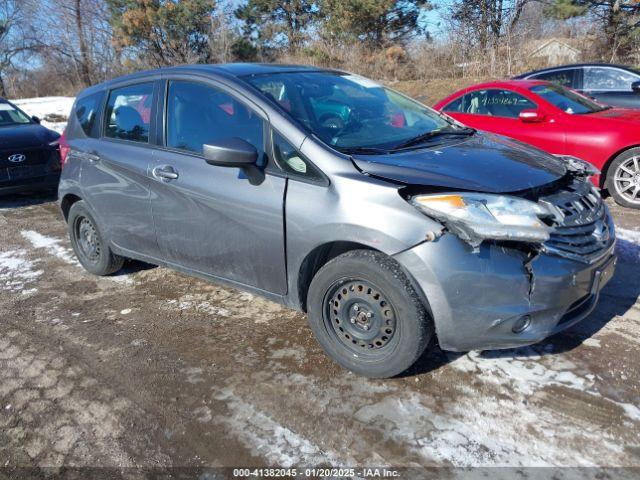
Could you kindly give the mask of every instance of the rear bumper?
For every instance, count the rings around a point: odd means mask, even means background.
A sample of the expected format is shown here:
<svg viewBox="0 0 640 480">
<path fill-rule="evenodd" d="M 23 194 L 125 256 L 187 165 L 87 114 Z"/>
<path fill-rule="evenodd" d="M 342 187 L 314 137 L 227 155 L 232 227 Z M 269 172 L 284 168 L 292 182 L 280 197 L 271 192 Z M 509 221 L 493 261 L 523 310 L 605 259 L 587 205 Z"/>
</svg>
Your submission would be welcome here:
<svg viewBox="0 0 640 480">
<path fill-rule="evenodd" d="M 598 302 L 600 291 L 613 275 L 616 259 L 613 253 L 613 245 L 597 262 L 587 264 L 556 256 L 541 254 L 531 261 L 529 269 L 525 268 L 527 257 L 523 252 L 497 245 L 481 245 L 477 253 L 453 235 L 447 234 L 434 242 L 424 243 L 395 256 L 425 295 L 433 316 L 440 345 L 445 350 L 460 351 L 511 348 L 535 343 L 582 320 L 592 312 Z M 514 333 L 514 327 L 528 315 L 529 326 L 519 333 Z"/>
<path fill-rule="evenodd" d="M 13 181 L 9 183 L 0 183 L 0 195 L 8 195 L 18 193 L 56 188 L 58 185 L 60 177 L 60 172 L 56 172 L 45 175 L 34 177 L 30 177 Z"/>
</svg>

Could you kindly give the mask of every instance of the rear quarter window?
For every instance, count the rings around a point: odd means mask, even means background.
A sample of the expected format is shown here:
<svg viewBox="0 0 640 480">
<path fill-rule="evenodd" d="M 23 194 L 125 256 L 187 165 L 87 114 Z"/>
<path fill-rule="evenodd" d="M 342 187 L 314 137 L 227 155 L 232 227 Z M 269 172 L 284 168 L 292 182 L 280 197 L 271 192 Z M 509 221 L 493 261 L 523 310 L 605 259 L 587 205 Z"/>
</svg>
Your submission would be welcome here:
<svg viewBox="0 0 640 480">
<path fill-rule="evenodd" d="M 86 136 L 94 138 L 99 137 L 98 126 L 100 113 L 99 112 L 102 104 L 103 96 L 102 91 L 94 94 L 78 99 L 75 108 L 75 114 L 76 120 Z"/>
</svg>

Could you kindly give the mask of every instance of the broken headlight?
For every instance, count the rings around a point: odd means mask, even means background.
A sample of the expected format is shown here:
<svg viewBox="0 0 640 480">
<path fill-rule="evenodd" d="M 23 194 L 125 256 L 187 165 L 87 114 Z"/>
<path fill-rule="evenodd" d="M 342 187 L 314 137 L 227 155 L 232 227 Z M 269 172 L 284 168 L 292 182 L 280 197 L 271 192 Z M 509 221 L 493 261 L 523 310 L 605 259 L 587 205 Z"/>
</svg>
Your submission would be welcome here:
<svg viewBox="0 0 640 480">
<path fill-rule="evenodd" d="M 474 193 L 453 193 L 449 194 L 436 194 L 418 195 L 411 197 L 410 202 L 429 216 L 440 221 L 451 231 L 464 240 L 475 246 L 479 245 L 484 239 L 518 241 L 542 243 L 549 239 L 551 228 L 540 219 L 552 216 L 551 212 L 544 207 L 531 201 L 515 197 L 499 195 Z"/>
</svg>

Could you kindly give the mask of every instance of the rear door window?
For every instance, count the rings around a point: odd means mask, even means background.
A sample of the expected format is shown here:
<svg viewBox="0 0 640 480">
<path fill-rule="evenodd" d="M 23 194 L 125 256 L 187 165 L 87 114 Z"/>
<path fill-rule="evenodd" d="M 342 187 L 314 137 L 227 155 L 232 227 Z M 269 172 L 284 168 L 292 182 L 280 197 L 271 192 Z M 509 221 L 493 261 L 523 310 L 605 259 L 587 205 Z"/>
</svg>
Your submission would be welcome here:
<svg viewBox="0 0 640 480">
<path fill-rule="evenodd" d="M 75 111 L 76 120 L 86 135 L 90 137 L 96 138 L 99 136 L 97 127 L 99 115 L 99 111 L 102 103 L 103 93 L 99 92 L 82 98 L 76 102 Z"/>
<path fill-rule="evenodd" d="M 143 83 L 115 89 L 110 92 L 106 110 L 106 121 L 105 137 L 147 143 L 149 139 L 150 122 L 153 99 L 153 83 Z"/>
<path fill-rule="evenodd" d="M 621 69 L 606 67 L 586 67 L 584 77 L 584 90 L 611 91 L 632 91 L 632 83 L 640 80 L 640 76 L 631 73 Z"/>
<path fill-rule="evenodd" d="M 563 86 L 574 89 L 579 89 L 578 80 L 579 75 L 576 75 L 578 69 L 563 69 L 534 75 L 529 78 L 533 79 L 547 81 Z"/>
<path fill-rule="evenodd" d="M 235 137 L 241 138 L 255 146 L 259 154 L 259 163 L 264 157 L 264 142 L 263 121 L 254 111 L 230 95 L 209 85 L 188 81 L 170 81 L 168 90 L 166 112 L 167 117 L 166 126 L 166 146 L 173 148 L 187 151 L 202 155 L 204 144 L 212 144 L 218 141 Z"/>
</svg>

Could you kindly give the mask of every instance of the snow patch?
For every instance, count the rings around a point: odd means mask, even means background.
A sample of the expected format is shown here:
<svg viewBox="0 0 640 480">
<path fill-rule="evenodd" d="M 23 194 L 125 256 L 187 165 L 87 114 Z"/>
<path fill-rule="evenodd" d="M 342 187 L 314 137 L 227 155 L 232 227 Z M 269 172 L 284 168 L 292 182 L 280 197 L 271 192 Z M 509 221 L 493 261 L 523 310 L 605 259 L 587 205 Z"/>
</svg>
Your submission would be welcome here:
<svg viewBox="0 0 640 480">
<path fill-rule="evenodd" d="M 259 410 L 253 405 L 236 396 L 230 388 L 224 388 L 217 393 L 215 398 L 225 402 L 229 410 L 229 414 L 216 416 L 216 420 L 224 424 L 249 448 L 264 456 L 270 464 L 288 467 L 297 465 L 314 466 L 326 464 L 344 467 L 357 464 L 353 459 L 343 457 L 337 452 L 321 448 L 299 434 L 282 425 L 267 414 Z"/>
<path fill-rule="evenodd" d="M 617 246 L 617 253 L 623 258 L 636 262 L 640 262 L 640 231 L 621 228 L 616 228 Z"/>
<path fill-rule="evenodd" d="M 22 236 L 31 243 L 34 248 L 43 250 L 49 254 L 54 256 L 60 259 L 69 265 L 73 265 L 82 268 L 72 249 L 61 244 L 65 241 L 60 239 L 43 235 L 38 232 L 31 230 L 26 230 L 21 232 Z M 134 282 L 129 275 L 120 275 L 116 276 L 103 277 L 104 279 L 116 282 L 129 284 Z"/>
<path fill-rule="evenodd" d="M 11 100 L 14 104 L 31 116 L 35 115 L 41 119 L 41 124 L 46 127 L 61 133 L 66 126 L 68 117 L 75 99 L 74 97 L 54 97 L 41 97 Z"/>
<path fill-rule="evenodd" d="M 568 447 L 576 437 L 581 437 L 589 443 L 598 442 L 598 446 L 620 458 L 624 456 L 623 448 L 599 433 L 563 425 L 551 412 L 533 410 L 525 405 L 486 396 L 470 387 L 467 397 L 448 405 L 445 413 L 428 406 L 434 402 L 414 392 L 400 397 L 388 397 L 376 403 L 364 406 L 355 413 L 355 417 L 359 422 L 380 427 L 386 438 L 408 446 L 432 465 L 452 464 L 457 467 L 504 466 L 597 466 L 597 459 Z M 545 432 L 555 432 L 543 441 L 523 441 L 523 433 L 532 430 L 536 431 L 530 437 L 545 438 Z"/>
<path fill-rule="evenodd" d="M 504 352 L 494 351 L 483 354 L 476 351 L 459 357 L 450 364 L 460 371 L 475 373 L 476 377 L 487 383 L 502 384 L 507 380 L 513 383 L 521 393 L 528 395 L 545 386 L 556 385 L 582 390 L 589 386 L 586 378 L 576 375 L 573 371 L 577 366 L 561 356 L 543 355 L 537 349 L 544 347 L 526 347 Z"/>
<path fill-rule="evenodd" d="M 197 312 L 220 317 L 231 317 L 231 311 L 225 308 L 220 307 L 213 304 L 210 301 L 206 300 L 206 295 L 200 294 L 187 294 L 182 296 L 179 300 L 171 299 L 173 300 L 167 300 L 167 305 L 178 308 L 180 311 L 193 310 Z"/>
<path fill-rule="evenodd" d="M 288 347 L 274 350 L 270 353 L 270 357 L 274 359 L 282 359 L 289 358 L 301 364 L 304 360 L 306 355 L 304 349 L 300 347 Z"/>
<path fill-rule="evenodd" d="M 79 265 L 78 261 L 75 258 L 72 250 L 59 244 L 63 241 L 59 239 L 43 235 L 35 231 L 28 230 L 20 232 L 22 236 L 31 243 L 34 248 L 39 249 L 44 249 L 46 252 L 59 258 L 66 263 L 74 265 Z"/>
<path fill-rule="evenodd" d="M 14 293 L 21 292 L 26 294 L 33 293 L 37 289 L 26 289 L 25 287 L 36 280 L 44 272 L 41 270 L 35 270 L 34 262 L 27 259 L 27 252 L 23 250 L 13 250 L 0 253 L 0 289 Z"/>
</svg>

